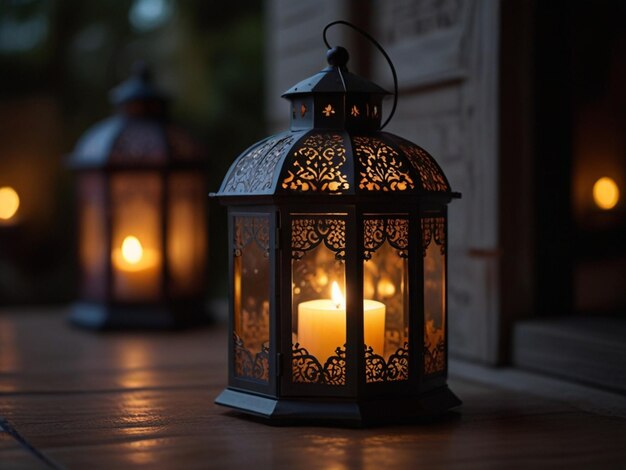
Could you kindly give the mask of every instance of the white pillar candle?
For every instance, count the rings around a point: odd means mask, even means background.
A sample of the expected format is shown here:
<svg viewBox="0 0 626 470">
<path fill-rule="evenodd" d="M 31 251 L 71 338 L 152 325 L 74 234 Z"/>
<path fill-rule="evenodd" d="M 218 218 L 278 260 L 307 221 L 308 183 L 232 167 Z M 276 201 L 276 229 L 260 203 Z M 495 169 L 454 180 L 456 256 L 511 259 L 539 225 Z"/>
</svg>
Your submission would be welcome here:
<svg viewBox="0 0 626 470">
<path fill-rule="evenodd" d="M 336 291 L 341 296 L 338 286 L 334 281 L 333 286 L 333 299 L 320 299 L 303 302 L 298 305 L 298 343 L 323 364 L 327 358 L 334 355 L 337 347 L 343 347 L 346 342 L 346 312 L 345 303 L 342 298 L 337 298 Z M 364 319 L 364 338 L 366 346 L 371 346 L 376 353 L 382 355 L 384 347 L 385 319 L 386 308 L 384 304 L 377 301 L 364 299 L 363 303 Z"/>
</svg>

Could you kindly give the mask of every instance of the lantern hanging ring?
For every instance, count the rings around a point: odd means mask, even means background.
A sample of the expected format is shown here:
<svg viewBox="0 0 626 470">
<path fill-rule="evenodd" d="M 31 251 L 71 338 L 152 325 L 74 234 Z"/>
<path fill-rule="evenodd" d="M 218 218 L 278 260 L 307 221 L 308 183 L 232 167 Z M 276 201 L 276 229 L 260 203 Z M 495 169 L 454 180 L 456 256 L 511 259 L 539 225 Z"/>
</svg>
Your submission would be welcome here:
<svg viewBox="0 0 626 470">
<path fill-rule="evenodd" d="M 349 27 L 356 31 L 366 38 L 379 50 L 386 60 L 390 68 L 392 74 L 394 86 L 394 100 L 392 108 L 389 115 L 383 124 L 381 125 L 380 130 L 384 129 L 390 121 L 394 115 L 396 110 L 398 98 L 398 83 L 396 70 L 390 57 L 378 41 L 365 31 L 351 23 L 343 20 L 338 20 L 327 24 L 323 31 L 323 41 L 328 49 L 332 49 L 327 39 L 327 32 L 332 26 L 341 24 Z M 339 68 L 339 72 L 343 83 L 343 75 Z M 344 83 L 344 89 L 346 88 Z"/>
</svg>

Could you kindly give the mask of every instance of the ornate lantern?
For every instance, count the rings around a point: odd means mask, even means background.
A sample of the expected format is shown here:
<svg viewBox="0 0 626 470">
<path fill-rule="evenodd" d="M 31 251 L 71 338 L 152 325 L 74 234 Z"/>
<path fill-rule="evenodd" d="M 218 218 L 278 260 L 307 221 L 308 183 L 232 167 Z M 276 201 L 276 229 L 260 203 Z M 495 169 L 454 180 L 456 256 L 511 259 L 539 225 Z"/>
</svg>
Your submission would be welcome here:
<svg viewBox="0 0 626 470">
<path fill-rule="evenodd" d="M 94 328 L 155 327 L 173 327 L 204 320 L 203 289 L 205 268 L 206 236 L 205 187 L 203 155 L 200 147 L 186 132 L 169 122 L 167 98 L 153 86 L 150 73 L 141 65 L 132 77 L 111 92 L 112 100 L 119 110 L 116 114 L 90 128 L 79 141 L 70 159 L 70 166 L 77 174 L 79 237 L 79 256 L 81 272 L 80 301 L 72 307 L 71 320 L 78 325 Z"/>
<path fill-rule="evenodd" d="M 348 52 L 339 46 L 327 51 L 329 67 L 295 85 L 283 95 L 290 103 L 291 129 L 254 144 L 234 161 L 216 196 L 228 207 L 230 266 L 230 310 L 229 387 L 218 396 L 215 403 L 279 422 L 303 420 L 361 424 L 438 413 L 461 403 L 446 386 L 447 360 L 446 271 L 447 204 L 456 197 L 440 167 L 424 149 L 396 135 L 381 131 L 382 99 L 387 93 L 379 86 L 347 71 Z"/>
</svg>

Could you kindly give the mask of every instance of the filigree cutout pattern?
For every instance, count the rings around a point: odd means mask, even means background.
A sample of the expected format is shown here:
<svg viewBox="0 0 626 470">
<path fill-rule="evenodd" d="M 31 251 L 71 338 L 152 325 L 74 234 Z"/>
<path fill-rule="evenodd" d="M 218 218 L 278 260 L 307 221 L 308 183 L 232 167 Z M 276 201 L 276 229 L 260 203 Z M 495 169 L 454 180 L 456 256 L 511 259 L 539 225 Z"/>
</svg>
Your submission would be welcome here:
<svg viewBox="0 0 626 470">
<path fill-rule="evenodd" d="M 234 246 L 235 256 L 240 256 L 244 247 L 253 241 L 257 243 L 260 248 L 264 250 L 266 254 L 269 254 L 269 218 L 265 216 L 236 216 L 235 221 Z"/>
<path fill-rule="evenodd" d="M 369 260 L 374 252 L 387 240 L 389 244 L 397 250 L 400 257 L 404 258 L 408 258 L 409 226 L 409 222 L 407 219 L 393 218 L 379 218 L 375 219 L 364 219 L 364 259 Z"/>
<path fill-rule="evenodd" d="M 252 193 L 261 194 L 271 193 L 273 188 L 273 180 L 277 164 L 281 161 L 283 156 L 289 149 L 298 136 L 291 133 L 287 135 L 283 134 L 269 138 L 238 158 L 222 187 L 221 192 L 236 194 L 248 194 Z"/>
<path fill-rule="evenodd" d="M 445 221 L 443 217 L 430 217 L 421 219 L 422 237 L 423 256 L 426 257 L 426 252 L 433 238 L 434 238 L 435 242 L 440 248 L 442 256 L 446 253 L 445 236 Z"/>
<path fill-rule="evenodd" d="M 122 161 L 125 165 L 130 164 L 163 163 L 167 161 L 168 144 L 165 139 L 163 134 L 161 125 L 153 121 L 135 120 L 130 122 L 123 130 L 114 143 L 111 153 L 110 161 L 114 163 Z"/>
<path fill-rule="evenodd" d="M 450 187 L 443 173 L 430 155 L 420 148 L 414 145 L 400 145 L 400 148 L 419 175 L 424 190 L 429 191 L 433 191 L 446 192 L 450 191 Z"/>
<path fill-rule="evenodd" d="M 424 375 L 430 375 L 445 371 L 445 343 L 442 335 L 444 333 L 440 332 L 441 339 L 435 343 L 430 343 L 427 334 L 425 334 L 424 355 Z"/>
<path fill-rule="evenodd" d="M 335 356 L 332 356 L 327 359 L 323 366 L 316 357 L 311 354 L 297 343 L 292 346 L 292 383 L 314 383 L 330 385 L 345 385 L 346 381 L 346 355 L 345 344 L 343 348 L 337 347 Z"/>
<path fill-rule="evenodd" d="M 315 134 L 307 137 L 293 154 L 286 172 L 287 176 L 282 181 L 282 188 L 294 191 L 305 192 L 322 192 L 339 194 L 349 189 L 348 176 L 341 171 L 346 161 L 346 153 L 343 138 L 337 134 Z"/>
<path fill-rule="evenodd" d="M 323 242 L 327 248 L 334 252 L 336 260 L 341 260 L 345 259 L 345 233 L 346 227 L 345 220 L 332 218 L 294 218 L 292 221 L 291 246 L 292 250 L 292 259 L 300 259 L 304 256 L 306 252 L 314 248 Z"/>
<path fill-rule="evenodd" d="M 365 352 L 366 383 L 393 381 L 399 381 L 408 380 L 409 374 L 409 357 L 408 342 L 406 338 L 403 343 L 403 347 L 399 348 L 395 353 L 391 355 L 387 361 L 381 356 L 374 353 L 372 347 L 365 345 Z"/>
<path fill-rule="evenodd" d="M 331 104 L 327 104 L 322 111 L 322 112 L 326 117 L 330 117 L 330 116 L 335 114 L 335 111 Z"/>
<path fill-rule="evenodd" d="M 359 164 L 359 173 L 360 177 L 359 186 L 360 190 L 375 191 L 403 191 L 414 189 L 414 183 L 403 162 L 399 159 L 399 155 L 394 149 L 383 142 L 379 139 L 372 137 L 354 137 L 354 148 Z"/>
<path fill-rule="evenodd" d="M 269 346 L 264 342 L 260 352 L 254 353 L 247 349 L 242 339 L 235 333 L 233 333 L 234 349 L 235 375 L 238 377 L 268 382 L 269 378 Z"/>
</svg>

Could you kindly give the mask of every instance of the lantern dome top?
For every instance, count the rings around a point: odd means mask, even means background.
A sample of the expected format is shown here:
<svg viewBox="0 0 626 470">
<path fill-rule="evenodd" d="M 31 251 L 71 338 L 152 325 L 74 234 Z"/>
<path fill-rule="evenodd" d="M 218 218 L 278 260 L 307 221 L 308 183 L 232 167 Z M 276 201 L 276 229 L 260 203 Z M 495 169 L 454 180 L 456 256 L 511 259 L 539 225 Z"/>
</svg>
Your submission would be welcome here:
<svg viewBox="0 0 626 470">
<path fill-rule="evenodd" d="M 419 146 L 395 135 L 381 131 L 382 99 L 388 93 L 381 87 L 363 78 L 348 72 L 346 66 L 349 57 L 345 48 L 335 47 L 328 51 L 329 67 L 291 87 L 283 96 L 291 102 L 291 123 L 290 130 L 267 138 L 255 144 L 241 154 L 231 166 L 216 196 L 222 197 L 263 195 L 267 196 L 294 195 L 362 195 L 371 194 L 436 196 L 446 198 L 459 197 L 458 193 L 453 193 L 444 173 L 431 155 Z"/>
<path fill-rule="evenodd" d="M 409 194 L 426 196 L 430 195 L 458 197 L 457 193 L 452 192 L 447 178 L 432 156 L 421 147 L 402 138 L 387 132 L 363 133 L 352 133 L 328 129 L 315 129 L 298 131 L 291 130 L 267 138 L 255 144 L 239 156 L 231 166 L 217 195 L 222 196 L 283 195 L 350 195 L 381 194 L 392 195 Z"/>
<path fill-rule="evenodd" d="M 150 70 L 143 64 L 137 64 L 130 78 L 112 90 L 110 94 L 112 103 L 118 107 L 117 113 L 92 126 L 81 136 L 69 158 L 69 166 L 74 169 L 95 169 L 104 168 L 115 169 L 138 168 L 187 167 L 199 167 L 203 165 L 204 157 L 204 150 L 188 132 L 169 121 L 166 108 L 168 99 L 164 93 L 154 86 Z"/>
</svg>

